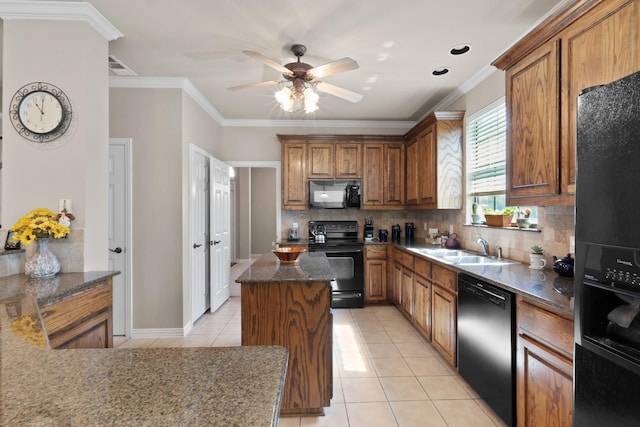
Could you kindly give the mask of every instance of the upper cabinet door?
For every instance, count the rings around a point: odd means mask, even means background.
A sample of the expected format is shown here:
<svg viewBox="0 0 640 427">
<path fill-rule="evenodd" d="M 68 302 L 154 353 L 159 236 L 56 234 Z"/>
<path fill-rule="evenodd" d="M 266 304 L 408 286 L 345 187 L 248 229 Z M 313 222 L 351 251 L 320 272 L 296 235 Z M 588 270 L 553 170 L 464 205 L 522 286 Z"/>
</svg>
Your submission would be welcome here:
<svg viewBox="0 0 640 427">
<path fill-rule="evenodd" d="M 518 205 L 518 198 L 559 194 L 559 132 L 558 125 L 560 116 L 559 109 L 559 57 L 558 42 L 554 41 L 539 48 L 508 71 L 506 75 L 507 135 L 507 194 L 510 200 L 508 203 Z"/>
<path fill-rule="evenodd" d="M 335 178 L 340 179 L 358 179 L 362 177 L 362 144 L 358 143 L 335 143 Z"/>
<path fill-rule="evenodd" d="M 329 178 L 334 178 L 334 143 L 309 143 L 308 152 L 308 178 L 318 178 L 322 179 Z"/>
<path fill-rule="evenodd" d="M 640 24 L 639 1 L 611 0 L 603 3 L 602 7 L 592 10 L 561 33 L 562 51 L 562 120 L 566 127 L 562 132 L 563 146 L 562 154 L 564 167 L 561 172 L 562 192 L 575 192 L 576 166 L 575 162 L 576 148 L 576 123 L 577 97 L 583 89 L 592 86 L 606 84 L 640 70 Z"/>
<path fill-rule="evenodd" d="M 282 143 L 282 203 L 283 209 L 290 210 L 307 210 L 307 178 L 306 174 L 307 156 L 307 143 L 303 141 L 299 142 L 288 141 Z"/>
</svg>

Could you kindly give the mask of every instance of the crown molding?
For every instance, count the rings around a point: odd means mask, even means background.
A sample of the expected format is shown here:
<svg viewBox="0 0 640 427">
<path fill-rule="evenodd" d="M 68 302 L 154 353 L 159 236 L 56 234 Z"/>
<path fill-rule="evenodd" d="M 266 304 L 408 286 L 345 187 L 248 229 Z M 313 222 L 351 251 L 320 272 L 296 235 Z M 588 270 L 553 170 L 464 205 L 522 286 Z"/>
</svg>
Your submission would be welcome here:
<svg viewBox="0 0 640 427">
<path fill-rule="evenodd" d="M 116 76 L 109 76 L 109 88 L 182 89 L 206 112 L 219 124 L 224 127 L 242 127 L 295 128 L 305 127 L 324 128 L 388 128 L 409 129 L 415 125 L 416 121 L 391 121 L 351 120 L 261 120 L 239 119 L 225 119 L 194 85 L 186 78 L 176 77 Z"/>
<path fill-rule="evenodd" d="M 407 130 L 414 126 L 417 122 L 413 121 L 383 121 L 361 120 L 257 120 L 235 119 L 226 119 L 223 125 L 231 127 L 271 127 L 298 128 L 302 127 L 321 128 L 384 128 L 403 129 Z"/>
<path fill-rule="evenodd" d="M 0 18 L 7 20 L 30 19 L 40 20 L 83 21 L 90 25 L 108 41 L 114 40 L 124 35 L 114 26 L 96 9 L 90 3 L 84 2 L 30 1 L 8 0 L 4 0 L 0 2 Z"/>
<path fill-rule="evenodd" d="M 191 82 L 189 79 L 181 77 L 156 77 L 134 76 L 109 76 L 109 87 L 112 88 L 174 89 L 181 89 L 187 94 L 208 114 L 219 124 L 224 126 L 225 119 L 217 110 Z"/>
</svg>

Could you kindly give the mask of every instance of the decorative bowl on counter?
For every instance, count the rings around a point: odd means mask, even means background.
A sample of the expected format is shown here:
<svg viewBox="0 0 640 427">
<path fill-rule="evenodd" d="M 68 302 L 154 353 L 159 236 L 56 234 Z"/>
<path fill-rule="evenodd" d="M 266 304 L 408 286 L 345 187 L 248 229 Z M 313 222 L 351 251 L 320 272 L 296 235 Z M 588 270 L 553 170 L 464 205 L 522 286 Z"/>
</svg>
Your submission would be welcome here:
<svg viewBox="0 0 640 427">
<path fill-rule="evenodd" d="M 291 247 L 281 247 L 277 248 L 273 251 L 280 261 L 281 264 L 294 264 L 298 262 L 300 255 L 306 251 L 306 248 L 299 246 L 295 246 Z"/>
</svg>

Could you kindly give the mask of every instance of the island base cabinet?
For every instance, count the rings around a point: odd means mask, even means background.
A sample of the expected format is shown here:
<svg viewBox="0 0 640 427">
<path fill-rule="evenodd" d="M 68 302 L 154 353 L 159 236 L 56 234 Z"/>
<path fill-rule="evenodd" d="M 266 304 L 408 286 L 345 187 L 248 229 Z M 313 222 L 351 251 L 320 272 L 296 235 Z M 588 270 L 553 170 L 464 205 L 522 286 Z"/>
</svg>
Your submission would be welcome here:
<svg viewBox="0 0 640 427">
<path fill-rule="evenodd" d="M 113 348 L 112 315 L 112 279 L 109 278 L 102 283 L 88 290 L 67 297 L 61 301 L 40 308 L 46 333 L 48 338 L 50 347 L 56 349 L 99 348 Z"/>
<path fill-rule="evenodd" d="M 291 415 L 319 415 L 324 413 L 324 407 L 329 406 L 332 395 L 332 339 L 331 288 L 329 282 L 309 282 L 255 283 L 241 284 L 241 329 L 243 346 L 260 345 L 281 345 L 289 350 L 289 359 L 281 402 L 280 414 L 284 416 Z"/>
</svg>

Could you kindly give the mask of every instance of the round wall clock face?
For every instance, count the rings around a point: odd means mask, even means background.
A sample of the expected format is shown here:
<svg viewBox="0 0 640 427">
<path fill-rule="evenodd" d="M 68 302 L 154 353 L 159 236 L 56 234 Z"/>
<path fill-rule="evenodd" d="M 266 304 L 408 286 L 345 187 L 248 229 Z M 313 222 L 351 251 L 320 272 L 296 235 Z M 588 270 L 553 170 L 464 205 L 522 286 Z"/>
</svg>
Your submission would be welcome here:
<svg viewBox="0 0 640 427">
<path fill-rule="evenodd" d="M 14 127 L 19 134 L 28 140 L 40 143 L 46 143 L 58 139 L 69 129 L 72 114 L 70 101 L 64 92 L 54 85 L 43 82 L 35 82 L 24 86 L 16 92 L 11 101 L 10 108 L 10 118 Z"/>
</svg>

